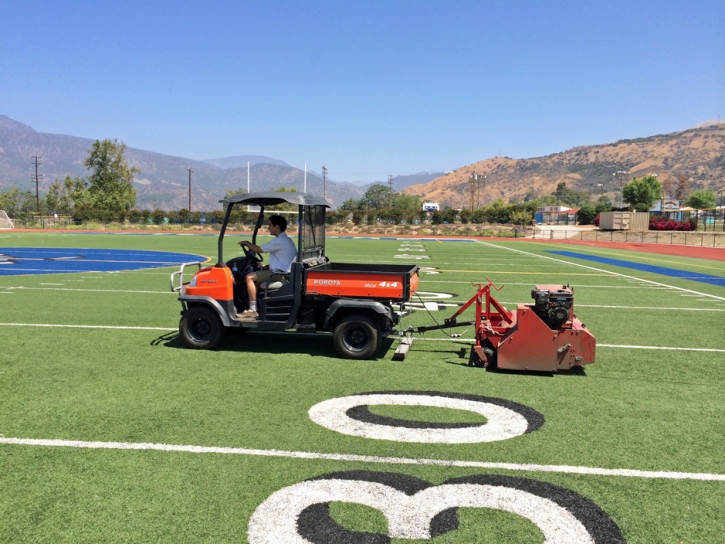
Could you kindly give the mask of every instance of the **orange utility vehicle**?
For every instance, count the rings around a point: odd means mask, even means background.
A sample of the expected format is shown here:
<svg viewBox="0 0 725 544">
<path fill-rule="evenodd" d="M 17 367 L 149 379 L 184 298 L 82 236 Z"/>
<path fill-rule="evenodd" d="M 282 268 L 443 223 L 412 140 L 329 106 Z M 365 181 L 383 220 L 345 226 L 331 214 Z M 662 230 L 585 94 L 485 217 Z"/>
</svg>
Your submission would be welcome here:
<svg viewBox="0 0 725 544">
<path fill-rule="evenodd" d="M 202 268 L 200 263 L 187 263 L 171 276 L 171 289 L 178 293 L 182 308 L 179 328 L 181 337 L 187 346 L 197 349 L 211 349 L 219 345 L 228 331 L 264 330 L 269 331 L 306 330 L 332 332 L 337 351 L 345 358 L 364 359 L 374 356 L 386 335 L 390 334 L 400 319 L 391 306 L 410 300 L 418 285 L 418 266 L 412 265 L 333 263 L 325 255 L 325 216 L 328 205 L 324 199 L 304 193 L 286 192 L 238 194 L 220 202 L 227 208 L 218 239 L 218 260 L 214 266 Z M 258 321 L 244 321 L 236 318 L 247 306 L 246 274 L 256 269 L 263 258 L 246 249 L 243 256 L 224 261 L 223 240 L 234 206 L 259 206 L 259 212 L 252 238 L 255 245 L 258 231 L 264 224 L 264 208 L 285 203 L 296 205 L 299 231 L 297 239 L 297 258 L 292 264 L 290 273 L 277 276 L 259 286 L 257 302 L 259 317 Z M 188 283 L 184 279 L 185 270 L 193 265 L 199 269 Z"/>
</svg>

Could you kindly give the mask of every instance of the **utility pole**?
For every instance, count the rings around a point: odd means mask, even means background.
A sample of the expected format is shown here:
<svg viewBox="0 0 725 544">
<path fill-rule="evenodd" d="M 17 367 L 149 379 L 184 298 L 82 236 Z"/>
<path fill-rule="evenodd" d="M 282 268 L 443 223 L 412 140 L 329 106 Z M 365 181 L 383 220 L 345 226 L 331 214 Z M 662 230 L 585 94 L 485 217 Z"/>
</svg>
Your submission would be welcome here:
<svg viewBox="0 0 725 544">
<path fill-rule="evenodd" d="M 481 185 L 485 184 L 485 179 L 486 181 L 487 176 L 483 175 L 478 177 L 477 190 L 476 204 L 476 208 L 480 208 L 480 191 Z"/>
<path fill-rule="evenodd" d="M 471 194 L 471 212 L 474 212 L 475 189 L 478 179 L 478 175 L 474 171 L 469 177 L 470 186 Z"/>
<path fill-rule="evenodd" d="M 35 167 L 35 173 L 34 180 L 36 187 L 36 202 L 37 212 L 40 213 L 39 196 L 39 182 L 42 175 L 39 175 L 38 172 L 39 161 L 40 157 L 36 156 L 33 156 Z"/>
<path fill-rule="evenodd" d="M 392 175 L 388 175 L 388 182 L 390 190 L 390 208 L 392 208 L 393 204 L 393 182 L 394 176 Z"/>
<path fill-rule="evenodd" d="M 328 171 L 328 167 L 323 166 L 322 168 L 323 188 L 323 198 L 326 199 L 326 180 Z"/>
<path fill-rule="evenodd" d="M 189 186 L 188 203 L 189 201 L 188 208 L 189 212 L 191 212 L 191 205 L 192 185 L 192 175 L 193 169 L 188 169 L 189 175 Z"/>
</svg>

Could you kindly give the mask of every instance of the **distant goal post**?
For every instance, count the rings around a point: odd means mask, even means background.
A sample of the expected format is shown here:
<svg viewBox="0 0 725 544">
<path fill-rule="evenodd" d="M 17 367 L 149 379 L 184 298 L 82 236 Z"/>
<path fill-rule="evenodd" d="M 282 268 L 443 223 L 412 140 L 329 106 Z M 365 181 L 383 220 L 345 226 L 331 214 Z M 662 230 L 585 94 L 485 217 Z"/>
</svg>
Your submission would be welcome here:
<svg viewBox="0 0 725 544">
<path fill-rule="evenodd" d="M 12 220 L 8 217 L 7 213 L 3 210 L 0 210 L 0 229 L 10 229 L 14 228 L 14 224 Z"/>
</svg>

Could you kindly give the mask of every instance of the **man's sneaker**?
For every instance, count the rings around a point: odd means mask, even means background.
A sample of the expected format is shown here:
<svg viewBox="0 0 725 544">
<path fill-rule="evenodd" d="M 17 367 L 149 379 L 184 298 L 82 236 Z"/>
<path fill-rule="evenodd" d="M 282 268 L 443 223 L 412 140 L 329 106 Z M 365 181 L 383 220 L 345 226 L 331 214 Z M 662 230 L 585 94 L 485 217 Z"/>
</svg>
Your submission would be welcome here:
<svg viewBox="0 0 725 544">
<path fill-rule="evenodd" d="M 259 315 L 257 311 L 251 310 L 246 310 L 243 312 L 236 315 L 237 319 L 244 321 L 252 321 L 257 320 Z"/>
</svg>

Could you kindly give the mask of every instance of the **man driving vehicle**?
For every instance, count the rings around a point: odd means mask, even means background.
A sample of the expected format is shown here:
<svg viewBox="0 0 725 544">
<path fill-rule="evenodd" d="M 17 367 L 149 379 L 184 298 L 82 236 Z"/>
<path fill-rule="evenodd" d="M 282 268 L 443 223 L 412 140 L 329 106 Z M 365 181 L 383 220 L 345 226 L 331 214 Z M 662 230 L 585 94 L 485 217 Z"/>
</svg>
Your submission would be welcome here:
<svg viewBox="0 0 725 544">
<path fill-rule="evenodd" d="M 249 300 L 249 309 L 236 316 L 242 320 L 254 320 L 258 319 L 257 304 L 257 284 L 268 281 L 273 274 L 290 274 L 291 265 L 297 256 L 297 250 L 295 244 L 286 234 L 287 222 L 285 218 L 279 215 L 271 215 L 269 219 L 269 232 L 274 238 L 268 243 L 258 246 L 248 241 L 242 241 L 238 244 L 257 254 L 269 253 L 269 265 L 263 266 L 261 270 L 247 274 L 246 283 Z"/>
</svg>

